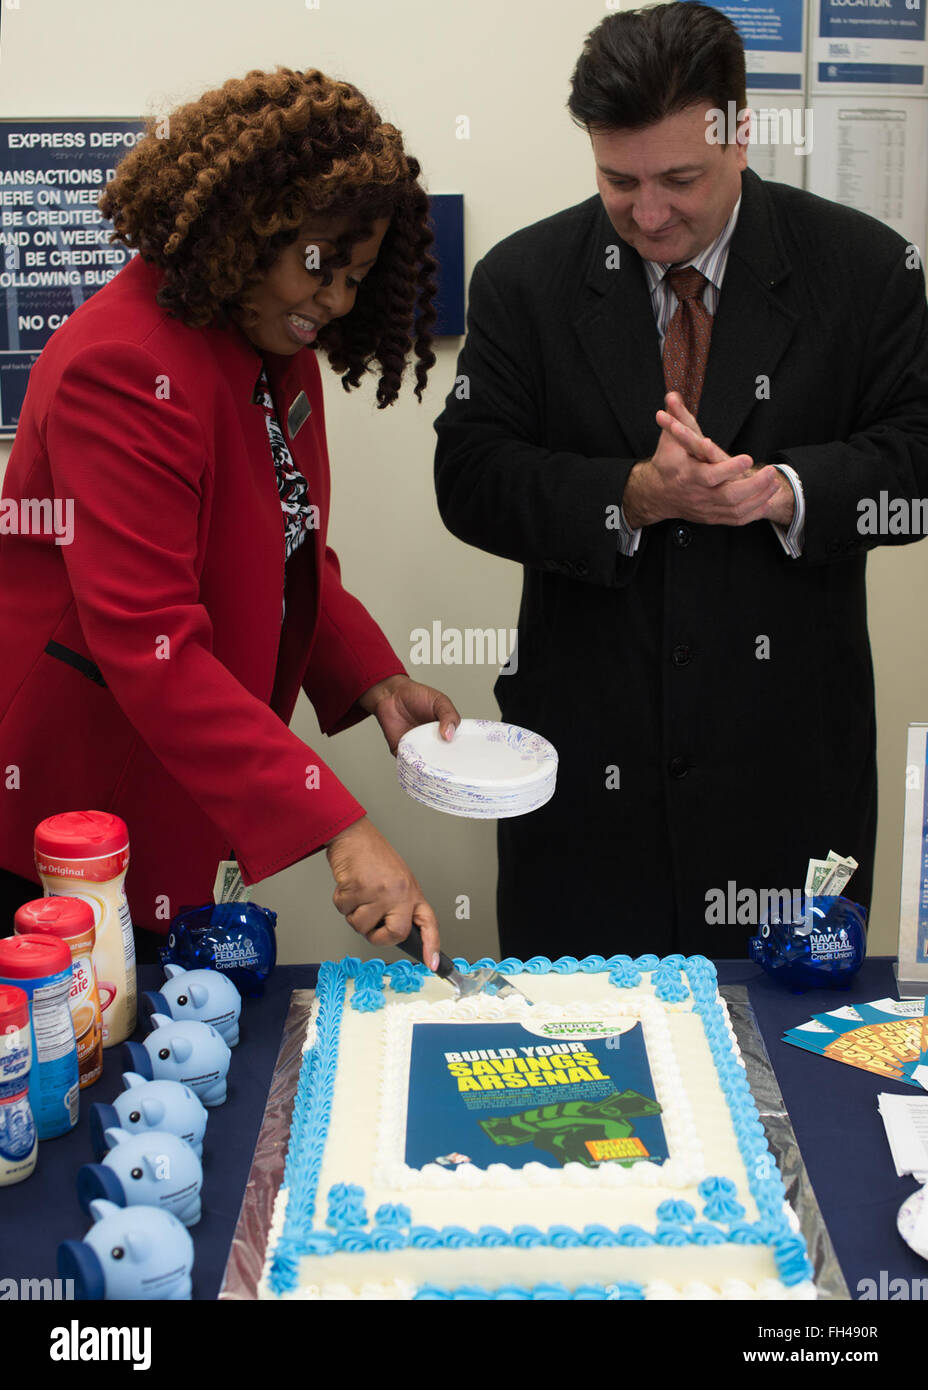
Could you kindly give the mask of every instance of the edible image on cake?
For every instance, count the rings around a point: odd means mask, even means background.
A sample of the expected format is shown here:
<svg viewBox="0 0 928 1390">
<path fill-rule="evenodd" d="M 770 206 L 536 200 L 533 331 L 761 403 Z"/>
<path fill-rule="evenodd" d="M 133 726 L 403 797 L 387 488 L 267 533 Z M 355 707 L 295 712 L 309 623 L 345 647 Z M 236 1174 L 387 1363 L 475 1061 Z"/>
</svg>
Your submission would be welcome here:
<svg viewBox="0 0 928 1390">
<path fill-rule="evenodd" d="M 543 1039 L 518 1023 L 416 1023 L 412 1030 L 404 1162 L 416 1170 L 432 1163 L 455 1168 L 469 1163 L 483 1170 L 493 1163 L 519 1169 L 532 1162 L 555 1168 L 574 1162 L 594 1169 L 605 1163 L 663 1162 L 669 1155 L 640 1022 L 615 1033 L 592 1028 L 581 1038 Z"/>
<path fill-rule="evenodd" d="M 635 1134 L 631 1119 L 661 1112 L 658 1103 L 633 1091 L 621 1094 L 614 1092 L 600 1103 L 576 1101 L 547 1105 L 512 1116 L 482 1120 L 480 1125 L 496 1144 L 510 1146 L 532 1143 L 554 1156 L 558 1163 L 578 1162 L 592 1168 L 604 1161 L 616 1161 L 626 1165 L 653 1157 L 640 1137 Z"/>
</svg>

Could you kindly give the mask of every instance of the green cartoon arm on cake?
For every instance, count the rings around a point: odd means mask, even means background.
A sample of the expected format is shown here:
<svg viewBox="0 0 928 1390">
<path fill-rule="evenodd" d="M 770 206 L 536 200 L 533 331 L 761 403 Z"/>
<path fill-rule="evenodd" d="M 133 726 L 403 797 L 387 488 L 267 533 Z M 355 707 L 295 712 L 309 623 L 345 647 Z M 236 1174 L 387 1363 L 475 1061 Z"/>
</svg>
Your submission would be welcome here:
<svg viewBox="0 0 928 1390">
<path fill-rule="evenodd" d="M 562 1164 L 578 1162 L 588 1167 L 596 1167 L 601 1161 L 616 1161 L 625 1166 L 650 1156 L 640 1139 L 636 1138 L 630 1119 L 660 1113 L 662 1106 L 656 1101 L 629 1090 L 622 1093 L 614 1092 L 600 1102 L 575 1101 L 543 1106 L 516 1114 L 478 1121 L 494 1143 L 509 1147 L 530 1143 L 552 1154 Z"/>
</svg>

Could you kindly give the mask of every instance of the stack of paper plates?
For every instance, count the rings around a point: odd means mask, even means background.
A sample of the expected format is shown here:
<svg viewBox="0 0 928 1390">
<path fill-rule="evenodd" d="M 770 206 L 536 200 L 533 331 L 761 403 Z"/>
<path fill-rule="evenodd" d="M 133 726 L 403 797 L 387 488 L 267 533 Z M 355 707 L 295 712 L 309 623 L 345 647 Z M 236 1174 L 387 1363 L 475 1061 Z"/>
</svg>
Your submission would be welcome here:
<svg viewBox="0 0 928 1390">
<path fill-rule="evenodd" d="M 451 742 L 440 737 L 438 721 L 420 726 L 405 735 L 398 746 L 396 762 L 400 784 L 409 795 L 427 806 L 452 814 L 476 818 L 502 818 L 524 814 L 542 807 L 554 794 L 557 768 L 557 752 L 544 737 L 517 726 L 486 720 L 463 719 Z"/>
</svg>

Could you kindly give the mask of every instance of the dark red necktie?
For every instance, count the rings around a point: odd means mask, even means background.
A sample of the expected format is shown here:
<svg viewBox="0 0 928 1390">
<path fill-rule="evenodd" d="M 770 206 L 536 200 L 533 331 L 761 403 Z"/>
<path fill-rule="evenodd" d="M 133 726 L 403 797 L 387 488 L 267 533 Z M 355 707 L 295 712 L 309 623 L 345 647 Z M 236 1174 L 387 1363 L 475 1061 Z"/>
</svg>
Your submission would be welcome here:
<svg viewBox="0 0 928 1390">
<path fill-rule="evenodd" d="M 666 390 L 680 392 L 689 411 L 695 416 L 699 406 L 708 356 L 712 324 L 712 317 L 701 300 L 702 290 L 708 282 L 707 277 L 691 266 L 668 269 L 666 277 L 679 302 L 668 326 L 665 338 L 662 358 Z"/>
</svg>

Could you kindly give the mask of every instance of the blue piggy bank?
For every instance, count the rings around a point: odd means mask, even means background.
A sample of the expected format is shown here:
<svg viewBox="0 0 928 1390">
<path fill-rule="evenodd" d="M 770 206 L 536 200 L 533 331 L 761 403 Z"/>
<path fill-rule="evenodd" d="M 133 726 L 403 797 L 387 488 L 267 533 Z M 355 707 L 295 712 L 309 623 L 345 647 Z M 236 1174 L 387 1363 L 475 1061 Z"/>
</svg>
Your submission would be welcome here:
<svg viewBox="0 0 928 1390">
<path fill-rule="evenodd" d="M 822 987 L 847 988 L 862 964 L 866 953 L 867 908 L 842 897 L 821 896 L 806 898 L 805 909 L 799 922 L 783 921 L 777 912 L 759 925 L 758 935 L 749 940 L 749 955 L 773 978 L 785 983 L 795 992 Z"/>
<path fill-rule="evenodd" d="M 236 986 L 228 976 L 213 969 L 185 970 L 182 966 L 168 963 L 164 967 L 167 978 L 160 991 L 142 993 L 142 1002 L 151 1014 L 155 1012 L 177 1019 L 194 1019 L 211 1025 L 218 1031 L 230 1048 L 239 1042 L 239 1021 L 242 1005 L 241 996 Z"/>
<path fill-rule="evenodd" d="M 166 944 L 159 952 L 163 964 L 170 962 L 186 969 L 211 968 L 229 976 L 246 997 L 257 997 L 263 993 L 265 981 L 276 963 L 275 913 L 253 902 L 225 902 L 184 910 L 173 919 Z"/>
<path fill-rule="evenodd" d="M 125 1042 L 123 1046 L 124 1065 L 147 1079 L 165 1079 L 178 1081 L 190 1087 L 206 1107 L 221 1105 L 226 1100 L 226 1081 L 231 1055 L 227 1044 L 212 1026 L 198 1021 L 174 1020 L 155 1012 L 150 1019 L 153 1029 L 143 1043 Z"/>
<path fill-rule="evenodd" d="M 168 1211 L 144 1206 L 121 1208 L 106 1200 L 94 1200 L 89 1207 L 95 1223 L 81 1241 L 66 1240 L 58 1246 L 57 1267 L 60 1278 L 74 1280 L 75 1295 L 78 1300 L 190 1300 L 192 1293 L 191 1271 L 194 1257 L 192 1238 L 181 1222 Z"/>
<path fill-rule="evenodd" d="M 202 1166 L 192 1147 L 173 1133 L 154 1130 L 132 1135 L 119 1128 L 110 1128 L 105 1131 L 105 1140 L 111 1146 L 102 1163 L 86 1164 L 79 1169 L 77 1179 L 78 1198 L 87 1212 L 93 1200 L 103 1198 L 121 1206 L 149 1206 L 168 1210 L 188 1227 L 197 1223 L 201 1214 L 200 1190 L 202 1185 Z"/>
<path fill-rule="evenodd" d="M 110 1149 L 104 1134 L 108 1128 L 120 1128 L 131 1135 L 151 1130 L 167 1130 L 188 1142 L 198 1158 L 202 1159 L 202 1144 L 208 1117 L 203 1104 L 189 1086 L 170 1080 L 146 1080 L 144 1076 L 132 1071 L 123 1074 L 122 1081 L 125 1091 L 111 1104 L 93 1103 L 90 1108 L 91 1140 L 95 1157 L 99 1162 Z"/>
</svg>

